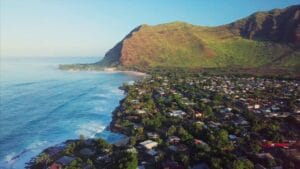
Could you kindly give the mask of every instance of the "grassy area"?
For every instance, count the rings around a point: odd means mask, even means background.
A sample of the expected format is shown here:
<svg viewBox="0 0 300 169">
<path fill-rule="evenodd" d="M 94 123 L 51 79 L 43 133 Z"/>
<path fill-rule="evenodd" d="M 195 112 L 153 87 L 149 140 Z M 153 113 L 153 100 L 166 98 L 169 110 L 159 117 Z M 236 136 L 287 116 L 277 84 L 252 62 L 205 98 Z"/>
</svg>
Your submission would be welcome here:
<svg viewBox="0 0 300 169">
<path fill-rule="evenodd" d="M 267 65 L 276 66 L 294 67 L 299 65 L 299 49 L 297 50 L 291 45 L 276 43 L 269 41 L 262 41 L 247 39 L 243 38 L 227 26 L 213 27 L 206 27 L 196 26 L 181 22 L 174 22 L 172 23 L 153 26 L 143 25 L 139 27 L 122 41 L 122 48 L 118 44 L 112 51 L 104 60 L 105 63 L 114 63 L 117 58 L 123 66 L 128 66 L 137 65 L 153 67 L 161 66 L 174 67 L 230 67 L 234 66 L 249 67 L 258 67 Z"/>
</svg>

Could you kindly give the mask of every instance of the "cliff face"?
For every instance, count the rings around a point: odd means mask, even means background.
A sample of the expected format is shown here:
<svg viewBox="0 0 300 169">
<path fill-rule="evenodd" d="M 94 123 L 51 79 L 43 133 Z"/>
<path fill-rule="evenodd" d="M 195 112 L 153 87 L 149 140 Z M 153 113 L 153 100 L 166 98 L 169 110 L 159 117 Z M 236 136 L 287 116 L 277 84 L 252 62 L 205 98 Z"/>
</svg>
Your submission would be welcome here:
<svg viewBox="0 0 300 169">
<path fill-rule="evenodd" d="M 277 9 L 267 12 L 258 12 L 253 14 L 248 17 L 226 25 L 215 27 L 207 27 L 197 26 L 182 22 L 176 22 L 158 25 L 154 26 L 142 25 L 136 28 L 132 31 L 120 42 L 107 52 L 103 60 L 96 64 L 104 66 L 147 66 L 151 67 L 156 66 L 171 66 L 194 67 L 220 67 L 232 65 L 247 67 L 257 67 L 266 65 L 287 66 L 291 66 L 295 67 L 300 65 L 300 54 L 299 50 L 300 38 L 300 4 L 283 9 Z"/>
<path fill-rule="evenodd" d="M 141 26 L 139 26 L 131 31 L 123 40 L 118 43 L 111 49 L 105 54 L 105 58 L 101 61 L 97 63 L 104 66 L 108 65 L 111 66 L 115 66 L 122 65 L 123 62 L 119 59 L 124 55 L 124 52 L 122 52 L 124 49 L 124 41 L 131 38 L 133 35 L 134 34 L 140 30 Z M 127 48 L 126 45 L 125 48 Z"/>
<path fill-rule="evenodd" d="M 229 24 L 229 29 L 238 30 L 241 36 L 249 39 L 262 40 L 268 40 L 276 42 L 291 43 L 300 43 L 300 5 L 296 6 L 292 6 L 285 9 L 279 10 L 281 9 L 275 9 L 268 12 L 258 12 L 253 14 L 246 18 L 233 23 Z"/>
</svg>

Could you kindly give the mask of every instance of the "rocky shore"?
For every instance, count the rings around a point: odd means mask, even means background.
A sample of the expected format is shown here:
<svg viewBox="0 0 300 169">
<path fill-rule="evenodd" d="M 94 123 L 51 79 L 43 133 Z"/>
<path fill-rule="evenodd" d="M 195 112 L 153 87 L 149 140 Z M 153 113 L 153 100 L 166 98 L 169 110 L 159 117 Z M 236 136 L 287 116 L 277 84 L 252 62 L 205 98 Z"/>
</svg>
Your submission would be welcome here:
<svg viewBox="0 0 300 169">
<path fill-rule="evenodd" d="M 113 143 L 109 143 L 104 140 L 100 138 L 86 138 L 82 135 L 77 139 L 67 140 L 61 143 L 52 146 L 45 149 L 38 155 L 30 160 L 27 164 L 26 169 L 37 169 L 49 167 L 51 169 L 55 169 L 59 167 L 66 168 L 95 168 L 100 168 L 94 166 L 101 166 L 101 168 L 121 168 L 117 166 L 130 165 L 131 161 L 133 163 L 137 163 L 135 149 L 129 145 L 129 133 L 125 131 L 118 129 L 116 122 L 117 118 L 114 114 L 122 109 L 121 105 L 124 99 L 122 99 L 119 105 L 114 109 L 111 124 L 104 129 L 106 130 L 127 136 L 120 140 Z M 124 73 L 139 77 L 140 78 L 144 78 L 150 76 L 145 73 L 134 71 L 123 71 L 114 69 L 104 70 L 104 69 L 100 71 L 118 73 Z M 108 152 L 107 147 L 111 148 Z M 124 90 L 121 85 L 120 89 Z M 115 161 L 115 164 L 110 162 Z M 101 146 L 102 143 L 105 146 Z"/>
</svg>

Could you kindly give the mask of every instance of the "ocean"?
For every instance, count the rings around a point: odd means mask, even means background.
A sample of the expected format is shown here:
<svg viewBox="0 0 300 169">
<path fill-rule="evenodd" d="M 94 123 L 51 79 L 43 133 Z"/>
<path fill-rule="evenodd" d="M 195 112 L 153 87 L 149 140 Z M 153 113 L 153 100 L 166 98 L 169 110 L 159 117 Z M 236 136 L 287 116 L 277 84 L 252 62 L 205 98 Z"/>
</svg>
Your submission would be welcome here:
<svg viewBox="0 0 300 169">
<path fill-rule="evenodd" d="M 42 57 L 38 58 L 27 58 L 1 58 L 0 63 L 0 169 L 14 168 L 18 169 L 23 168 L 30 159 L 41 152 L 45 148 L 62 142 L 68 139 L 76 139 L 82 134 L 88 138 L 100 137 L 112 142 L 119 140 L 124 136 L 104 130 L 109 124 L 112 117 L 112 112 L 118 105 L 120 100 L 124 97 L 124 92 L 118 89 L 123 83 L 136 80 L 138 77 L 133 74 L 84 71 L 76 72 L 58 70 L 58 64 L 83 63 L 92 63 L 100 59 L 97 57 L 83 57 L 49 58 Z"/>
</svg>

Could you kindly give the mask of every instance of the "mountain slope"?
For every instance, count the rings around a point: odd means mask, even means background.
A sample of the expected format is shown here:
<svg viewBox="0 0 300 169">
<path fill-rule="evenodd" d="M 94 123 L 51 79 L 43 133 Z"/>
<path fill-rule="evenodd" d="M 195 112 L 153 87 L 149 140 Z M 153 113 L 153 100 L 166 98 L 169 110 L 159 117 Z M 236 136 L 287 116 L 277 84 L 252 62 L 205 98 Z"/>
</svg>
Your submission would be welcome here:
<svg viewBox="0 0 300 169">
<path fill-rule="evenodd" d="M 229 24 L 216 27 L 209 27 L 197 26 L 182 22 L 175 22 L 153 26 L 146 25 L 142 25 L 136 28 L 131 32 L 120 42 L 106 53 L 104 59 L 96 64 L 102 66 L 120 66 L 129 67 L 133 66 L 148 67 L 162 66 L 177 67 L 224 67 L 228 66 L 251 67 L 273 66 L 282 67 L 292 67 L 299 68 L 300 64 L 300 4 L 283 9 L 277 9 L 267 12 L 257 12 L 245 18 Z"/>
</svg>

